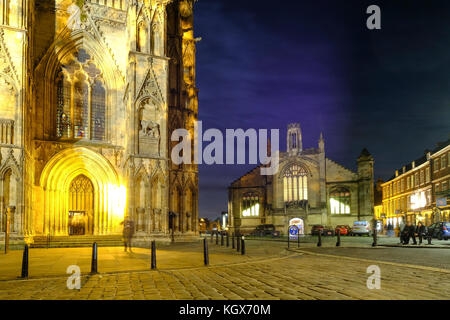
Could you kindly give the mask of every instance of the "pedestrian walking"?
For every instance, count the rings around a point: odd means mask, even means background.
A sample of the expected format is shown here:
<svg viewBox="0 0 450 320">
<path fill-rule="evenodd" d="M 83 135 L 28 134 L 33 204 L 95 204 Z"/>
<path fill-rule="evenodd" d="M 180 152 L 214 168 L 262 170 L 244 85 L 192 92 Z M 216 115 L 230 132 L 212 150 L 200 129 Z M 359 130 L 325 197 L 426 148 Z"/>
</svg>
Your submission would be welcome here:
<svg viewBox="0 0 450 320">
<path fill-rule="evenodd" d="M 426 237 L 427 233 L 427 229 L 425 225 L 421 222 L 419 222 L 416 228 L 416 233 L 419 239 L 419 245 L 421 245 L 423 241 L 423 238 Z"/>
<path fill-rule="evenodd" d="M 123 236 L 124 246 L 124 250 L 126 253 L 128 248 L 131 253 L 132 251 L 132 238 L 134 234 L 134 222 L 128 217 L 126 217 L 124 221 L 121 223 L 123 226 Z"/>
<path fill-rule="evenodd" d="M 403 244 L 405 240 L 404 235 L 404 230 L 406 225 L 405 225 L 403 221 L 401 223 L 400 221 L 398 228 L 399 226 L 399 233 L 398 233 L 400 240 L 400 244 Z"/>
</svg>

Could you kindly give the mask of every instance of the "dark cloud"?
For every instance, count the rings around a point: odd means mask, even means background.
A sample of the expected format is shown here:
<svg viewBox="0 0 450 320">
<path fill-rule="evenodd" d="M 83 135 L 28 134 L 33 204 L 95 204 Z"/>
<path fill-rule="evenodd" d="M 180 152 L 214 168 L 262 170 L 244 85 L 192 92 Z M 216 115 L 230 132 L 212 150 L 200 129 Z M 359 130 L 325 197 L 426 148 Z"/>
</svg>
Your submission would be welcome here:
<svg viewBox="0 0 450 320">
<path fill-rule="evenodd" d="M 382 10 L 382 30 L 370 31 L 366 28 L 366 9 L 373 1 L 354 0 L 344 1 L 284 1 L 280 4 L 263 0 L 243 0 L 238 3 L 227 0 L 200 0 L 196 5 L 196 34 L 203 38 L 198 47 L 197 81 L 200 92 L 200 116 L 205 128 L 279 128 L 281 132 L 280 143 L 284 150 L 286 125 L 290 122 L 301 122 L 305 147 L 315 147 L 321 130 L 325 135 L 327 156 L 350 168 L 355 168 L 356 159 L 362 148 L 367 147 L 376 159 L 376 177 L 389 178 L 394 169 L 421 156 L 424 149 L 433 147 L 437 141 L 447 139 L 450 131 L 450 24 L 450 2 L 433 0 L 427 1 L 376 1 Z M 200 166 L 200 215 L 214 217 L 227 208 L 227 186 L 234 180 L 251 169 L 251 166 Z"/>
</svg>

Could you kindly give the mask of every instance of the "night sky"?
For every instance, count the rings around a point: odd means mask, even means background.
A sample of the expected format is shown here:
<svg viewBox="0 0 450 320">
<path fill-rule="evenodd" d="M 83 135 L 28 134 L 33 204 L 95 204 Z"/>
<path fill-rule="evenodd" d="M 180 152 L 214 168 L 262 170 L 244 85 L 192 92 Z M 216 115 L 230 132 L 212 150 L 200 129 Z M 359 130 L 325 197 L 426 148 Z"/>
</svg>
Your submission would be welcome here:
<svg viewBox="0 0 450 320">
<path fill-rule="evenodd" d="M 351 169 L 356 170 L 356 159 L 365 146 L 375 158 L 375 178 L 389 179 L 396 169 L 422 156 L 425 149 L 433 149 L 438 141 L 448 140 L 450 130 L 450 1 L 423 0 L 415 1 L 314 0 L 309 1 L 221 0 L 200 0 L 195 4 L 195 35 L 202 38 L 197 51 L 197 85 L 199 89 L 199 116 L 205 130 L 211 128 L 225 129 L 254 128 L 280 129 L 280 147 L 283 152 L 286 148 L 286 128 L 288 123 L 301 122 L 304 148 L 316 147 L 320 132 L 324 132 L 326 156 Z M 227 209 L 227 186 L 255 166 L 211 166 L 201 165 L 200 169 L 200 217 L 216 218 Z M 382 30 L 368 30 L 366 8 L 372 4 L 380 5 L 382 13 Z"/>
</svg>

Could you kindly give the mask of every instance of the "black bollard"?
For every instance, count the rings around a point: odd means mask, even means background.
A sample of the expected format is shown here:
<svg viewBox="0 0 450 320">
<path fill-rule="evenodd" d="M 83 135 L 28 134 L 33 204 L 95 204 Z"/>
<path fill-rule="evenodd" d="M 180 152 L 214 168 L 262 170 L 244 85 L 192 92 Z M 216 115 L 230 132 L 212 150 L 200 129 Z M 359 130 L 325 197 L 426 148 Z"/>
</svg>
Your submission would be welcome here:
<svg viewBox="0 0 450 320">
<path fill-rule="evenodd" d="M 237 252 L 240 252 L 240 248 L 241 244 L 239 233 L 236 238 L 236 246 Z"/>
<path fill-rule="evenodd" d="M 157 268 L 156 265 L 156 241 L 152 241 L 151 246 L 151 269 L 153 270 Z"/>
<path fill-rule="evenodd" d="M 372 247 L 376 247 L 377 245 L 377 231 L 375 228 L 373 231 L 373 240 Z"/>
<path fill-rule="evenodd" d="M 288 231 L 288 250 L 290 247 L 290 235 Z"/>
<path fill-rule="evenodd" d="M 340 229 L 338 229 L 337 234 L 337 240 L 336 247 L 340 247 L 341 243 L 341 238 Z"/>
<path fill-rule="evenodd" d="M 297 245 L 299 249 L 300 246 L 300 235 L 298 231 L 297 238 Z"/>
<path fill-rule="evenodd" d="M 218 232 L 216 232 L 216 245 L 218 245 Z"/>
<path fill-rule="evenodd" d="M 322 231 L 320 229 L 318 232 L 318 241 L 317 246 L 320 247 L 322 246 L 322 240 L 321 235 Z"/>
<path fill-rule="evenodd" d="M 430 234 L 427 238 L 428 244 L 428 245 L 432 245 L 432 238 Z"/>
<path fill-rule="evenodd" d="M 215 232 L 211 231 L 211 243 L 213 243 L 214 233 Z"/>
<path fill-rule="evenodd" d="M 241 254 L 244 255 L 245 255 L 245 238 L 246 237 L 242 236 L 241 241 Z"/>
<path fill-rule="evenodd" d="M 229 234 L 227 231 L 226 238 L 226 246 L 228 249 L 229 245 Z"/>
<path fill-rule="evenodd" d="M 207 266 L 209 265 L 209 259 L 208 246 L 207 241 L 205 238 L 203 242 L 204 259 L 204 265 Z"/>
<path fill-rule="evenodd" d="M 22 271 L 21 278 L 28 278 L 29 262 L 29 249 L 27 243 L 24 248 L 22 266 Z"/>
<path fill-rule="evenodd" d="M 91 270 L 91 274 L 95 274 L 98 273 L 97 270 L 97 250 L 97 244 L 95 241 L 92 248 L 92 255 Z"/>
<path fill-rule="evenodd" d="M 224 246 L 224 240 L 223 231 L 221 234 L 221 246 Z"/>
<path fill-rule="evenodd" d="M 232 249 L 235 249 L 235 233 L 233 233 L 232 238 Z"/>
</svg>

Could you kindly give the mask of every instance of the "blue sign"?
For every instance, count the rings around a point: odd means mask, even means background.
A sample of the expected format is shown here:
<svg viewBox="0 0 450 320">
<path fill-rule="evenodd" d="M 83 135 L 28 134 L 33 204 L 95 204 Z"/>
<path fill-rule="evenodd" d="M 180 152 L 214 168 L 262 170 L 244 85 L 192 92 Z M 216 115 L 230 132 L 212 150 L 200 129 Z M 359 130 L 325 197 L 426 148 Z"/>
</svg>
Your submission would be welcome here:
<svg viewBox="0 0 450 320">
<path fill-rule="evenodd" d="M 439 207 L 443 207 L 447 206 L 447 199 L 445 198 L 438 198 L 440 199 L 436 199 L 436 206 Z"/>
<path fill-rule="evenodd" d="M 292 239 L 296 239 L 298 238 L 299 230 L 297 226 L 293 225 L 289 227 L 289 238 Z"/>
</svg>

